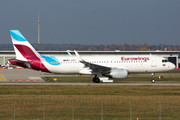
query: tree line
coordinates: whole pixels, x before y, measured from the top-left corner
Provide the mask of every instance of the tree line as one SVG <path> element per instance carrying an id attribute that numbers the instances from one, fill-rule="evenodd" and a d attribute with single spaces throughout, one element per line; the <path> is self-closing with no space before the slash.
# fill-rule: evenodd
<path id="1" fill-rule="evenodd" d="M 158 45 L 138 44 L 131 44 L 129 45 L 125 43 L 124 45 L 115 44 L 107 45 L 89 45 L 71 44 L 32 44 L 33 47 L 38 51 L 63 51 L 70 50 L 87 51 L 113 51 L 117 50 L 122 51 L 154 51 L 158 50 L 163 51 L 180 51 L 180 45 Z M 0 44 L 0 50 L 3 51 L 13 51 L 14 49 L 12 44 Z"/>

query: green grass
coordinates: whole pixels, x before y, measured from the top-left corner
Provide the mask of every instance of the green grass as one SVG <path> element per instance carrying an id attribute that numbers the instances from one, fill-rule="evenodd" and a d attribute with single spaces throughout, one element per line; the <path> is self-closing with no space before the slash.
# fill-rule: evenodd
<path id="1" fill-rule="evenodd" d="M 42 120 L 44 115 L 46 120 L 50 119 L 57 120 L 68 120 L 72 119 L 73 113 L 74 110 L 74 120 L 97 120 L 101 119 L 103 108 L 103 120 L 117 120 L 121 119 L 123 120 L 130 119 L 130 107 L 132 112 L 132 119 L 140 118 L 138 119 L 151 120 L 155 120 L 159 119 L 159 112 L 161 108 L 161 119 L 174 120 L 179 120 L 180 118 L 179 114 L 180 110 L 180 87 L 178 86 L 116 86 L 102 85 L 104 86 L 92 85 L 88 84 L 88 83 L 92 83 L 92 78 L 94 77 L 84 76 L 79 77 L 48 77 L 44 78 L 47 82 L 87 82 L 87 84 L 83 86 L 64 85 L 36 86 L 0 86 L 0 118 L 4 120 L 14 119 L 14 105 L 15 109 L 16 119 L 21 119 L 30 120 L 34 119 L 38 120 Z M 151 76 L 144 74 L 132 74 L 126 79 L 116 80 L 118 79 L 113 79 L 115 83 L 118 82 L 122 83 L 135 82 L 151 82 Z M 156 83 L 165 82 L 180 82 L 180 75 L 178 74 L 173 75 L 169 74 L 163 74 L 161 75 L 155 75 Z M 45 115 L 42 113 L 45 109 Z M 162 75 L 161 79 L 158 78 Z M 54 78 L 58 80 L 54 81 Z"/>
<path id="2" fill-rule="evenodd" d="M 47 77 L 43 78 L 45 81 L 50 82 L 85 82 L 92 83 L 93 81 L 92 82 L 93 77 L 86 77 L 80 76 L 82 77 Z M 147 83 L 151 82 L 151 77 L 150 75 L 148 76 L 130 76 L 126 79 L 115 79 L 109 78 L 109 79 L 114 81 L 112 82 L 119 83 L 135 83 L 142 82 Z M 156 81 L 156 83 L 165 83 L 163 82 L 175 83 L 180 82 L 180 77 L 178 76 L 162 76 L 161 80 L 160 78 L 159 80 L 159 76 L 155 76 L 154 78 Z M 54 78 L 56 79 L 58 80 L 54 80 Z"/>
<path id="3" fill-rule="evenodd" d="M 167 73 L 179 73 L 180 75 L 180 70 L 174 70 L 166 72 Z"/>
<path id="4" fill-rule="evenodd" d="M 138 95 L 142 96 L 163 95 L 168 96 L 166 95 L 176 96 L 180 95 L 180 90 L 179 86 L 172 86 L 174 87 L 168 86 L 164 86 L 160 87 L 154 86 L 111 86 L 107 85 L 103 86 L 89 85 L 80 86 L 68 85 L 56 85 L 52 86 L 0 86 L 0 95 L 9 95 L 11 96 L 16 95 L 20 96 L 19 95 L 55 95 L 53 96 L 60 95 L 79 95 L 77 96 L 84 95 L 109 95 L 114 96 L 112 95 L 134 96 L 138 96 Z"/>
<path id="5" fill-rule="evenodd" d="M 75 120 L 97 120 L 101 119 L 102 107 L 103 105 L 103 120 L 109 120 L 130 119 L 130 104 L 132 109 L 132 119 L 139 117 L 139 119 L 151 120 L 155 120 L 159 119 L 159 114 L 160 106 L 161 104 L 161 119 L 168 119 L 179 120 L 180 118 L 179 114 L 180 110 L 180 90 L 179 86 L 111 86 L 107 85 L 105 86 L 88 85 L 82 86 L 62 85 L 52 85 L 48 86 L 0 86 L 0 118 L 4 120 L 14 119 L 14 105 L 15 109 L 16 119 L 23 119 L 32 120 L 30 119 L 43 120 L 43 111 L 45 107 L 45 116 L 47 120 L 50 119 L 57 120 L 61 119 L 66 120 L 72 119 L 73 108 L 74 110 L 74 116 Z"/>

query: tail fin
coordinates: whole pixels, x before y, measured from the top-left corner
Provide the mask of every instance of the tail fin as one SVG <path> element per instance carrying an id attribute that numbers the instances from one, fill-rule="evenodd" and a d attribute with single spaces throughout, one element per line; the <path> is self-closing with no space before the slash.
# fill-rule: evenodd
<path id="1" fill-rule="evenodd" d="M 10 33 L 14 48 L 16 55 L 16 59 L 20 60 L 27 61 L 28 58 L 38 58 L 42 57 L 40 55 L 31 45 L 18 30 L 10 30 Z"/>

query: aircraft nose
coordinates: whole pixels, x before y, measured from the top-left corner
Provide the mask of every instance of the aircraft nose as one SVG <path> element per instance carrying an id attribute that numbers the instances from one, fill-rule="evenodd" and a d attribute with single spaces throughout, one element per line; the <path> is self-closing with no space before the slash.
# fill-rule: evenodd
<path id="1" fill-rule="evenodd" d="M 174 70 L 176 66 L 172 63 L 170 63 L 169 68 L 172 70 Z"/>

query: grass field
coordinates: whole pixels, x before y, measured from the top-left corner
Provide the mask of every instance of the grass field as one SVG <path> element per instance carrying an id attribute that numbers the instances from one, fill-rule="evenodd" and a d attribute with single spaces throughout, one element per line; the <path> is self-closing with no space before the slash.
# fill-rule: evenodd
<path id="1" fill-rule="evenodd" d="M 91 83 L 94 76 L 72 76 L 74 77 L 70 76 L 60 77 L 55 75 L 51 75 L 53 76 L 47 77 L 42 78 L 48 82 L 89 82 Z M 150 74 L 130 74 L 127 79 L 115 79 L 109 78 L 114 81 L 112 82 L 119 83 L 135 83 L 142 82 L 140 83 L 145 82 L 143 83 L 151 82 L 151 78 L 152 79 Z M 179 83 L 180 81 L 180 74 L 155 74 L 154 78 L 156 81 L 156 83 Z M 160 79 L 159 77 L 160 75 Z"/>
<path id="2" fill-rule="evenodd" d="M 138 116 L 140 120 L 157 120 L 161 115 L 161 119 L 166 120 L 179 120 L 180 118 L 179 114 L 180 110 L 180 86 L 107 86 L 98 86 L 94 85 L 76 86 L 69 85 L 69 86 L 53 85 L 51 86 L 0 86 L 0 118 L 4 120 L 7 119 L 14 119 L 14 114 L 16 119 L 41 120 L 43 119 L 43 117 L 47 120 L 60 120 L 58 119 L 67 120 L 71 119 L 80 120 L 99 120 L 103 117 L 104 120 L 128 120 L 131 118 L 135 120 Z"/>

